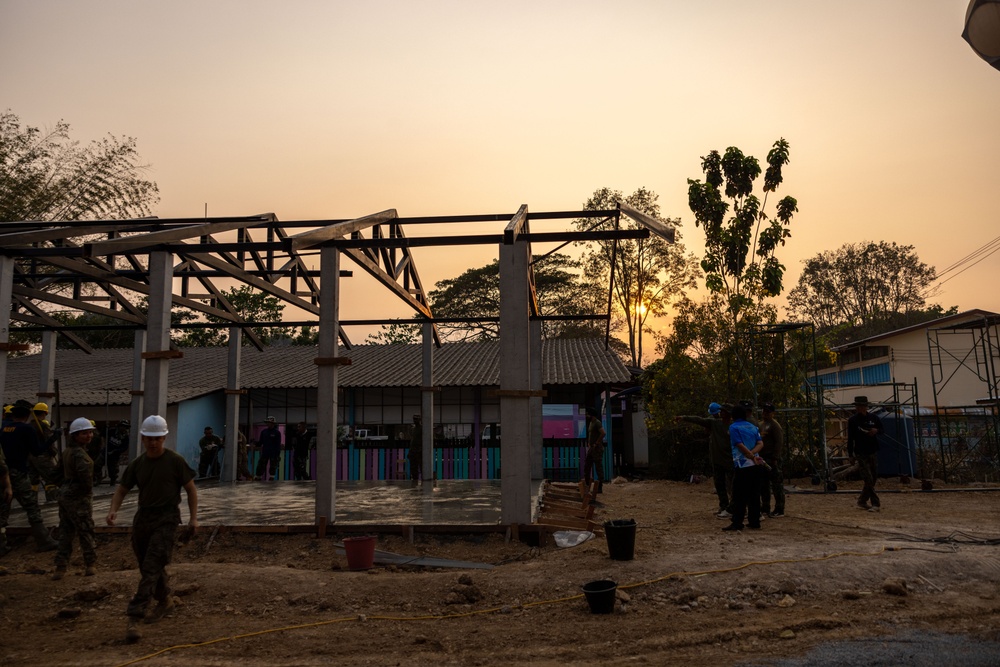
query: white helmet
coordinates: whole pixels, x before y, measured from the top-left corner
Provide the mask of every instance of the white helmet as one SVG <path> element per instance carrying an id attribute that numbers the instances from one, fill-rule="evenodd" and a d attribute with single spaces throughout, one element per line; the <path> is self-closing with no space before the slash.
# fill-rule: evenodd
<path id="1" fill-rule="evenodd" d="M 82 417 L 74 420 L 71 424 L 69 430 L 69 434 L 71 435 L 75 433 L 83 431 L 94 430 L 95 428 L 88 419 Z"/>
<path id="2" fill-rule="evenodd" d="M 140 429 L 140 434 L 151 437 L 155 437 L 166 436 L 169 432 L 166 420 L 162 417 L 158 415 L 151 415 L 142 422 Z"/>

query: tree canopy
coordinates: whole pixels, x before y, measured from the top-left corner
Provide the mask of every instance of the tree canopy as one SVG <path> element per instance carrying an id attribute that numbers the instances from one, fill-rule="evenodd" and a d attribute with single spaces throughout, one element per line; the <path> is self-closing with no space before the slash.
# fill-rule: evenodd
<path id="1" fill-rule="evenodd" d="M 685 255 L 685 246 L 679 242 L 681 236 L 677 230 L 674 245 L 655 235 L 647 239 L 587 242 L 582 258 L 583 274 L 593 285 L 607 285 L 614 265 L 614 278 L 612 306 L 616 320 L 624 328 L 627 335 L 629 357 L 633 366 L 643 366 L 643 329 L 648 318 L 666 314 L 670 304 L 695 286 L 698 275 L 697 260 L 693 255 Z M 657 194 L 641 187 L 627 197 L 619 190 L 604 188 L 597 189 L 582 207 L 586 210 L 607 210 L 616 208 L 620 202 L 655 218 L 661 218 Z M 579 229 L 613 229 L 614 221 L 609 219 L 596 222 L 592 219 L 579 219 L 574 224 Z M 621 222 L 622 228 L 637 229 L 639 224 L 623 216 Z M 676 229 L 682 224 L 678 218 L 669 221 Z"/>
<path id="2" fill-rule="evenodd" d="M 822 252 L 803 261 L 804 267 L 797 285 L 788 295 L 789 312 L 798 318 L 814 322 L 818 331 L 830 345 L 834 345 L 920 323 L 958 312 L 955 306 L 946 310 L 940 305 L 927 303 L 926 299 L 934 294 L 934 284 L 937 279 L 936 269 L 920 260 L 913 246 L 883 241 L 847 243 L 835 250 Z"/>
<path id="3" fill-rule="evenodd" d="M 706 275 L 706 286 L 711 292 L 724 294 L 735 324 L 748 307 L 764 298 L 781 294 L 784 268 L 775 255 L 776 250 L 790 236 L 789 225 L 794 214 L 798 211 L 796 199 L 787 195 L 777 203 L 773 219 L 765 212 L 768 196 L 780 186 L 783 180 L 782 169 L 789 161 L 789 143 L 782 138 L 775 142 L 767 157 L 768 168 L 764 174 L 763 201 L 753 194 L 755 182 L 761 173 L 760 161 L 735 147 L 729 147 L 722 156 L 715 149 L 701 159 L 706 181 L 688 179 L 689 206 L 695 215 L 695 224 L 704 228 L 706 238 L 705 253 L 701 265 Z"/>
<path id="4" fill-rule="evenodd" d="M 498 339 L 500 325 L 494 320 L 500 312 L 499 261 L 494 260 L 485 266 L 468 269 L 457 277 L 439 281 L 428 295 L 432 311 L 437 318 L 469 318 L 468 322 L 438 323 L 438 332 L 449 341 L 477 341 Z M 606 292 L 599 287 L 579 277 L 580 262 L 562 253 L 554 253 L 544 257 L 533 256 L 536 295 L 542 315 L 581 315 L 601 313 L 607 309 Z M 542 331 L 543 338 L 604 336 L 604 321 L 597 320 L 544 321 Z M 611 345 L 621 351 L 612 338 Z"/>
<path id="5" fill-rule="evenodd" d="M 159 201 L 158 185 L 142 176 L 147 169 L 138 155 L 135 138 L 109 136 L 85 145 L 71 139 L 69 124 L 60 120 L 50 131 L 22 125 L 17 115 L 7 109 L 0 114 L 0 221 L 17 221 L 28 220 L 46 222 L 60 220 L 135 218 L 151 215 L 151 207 Z"/>
<path id="6" fill-rule="evenodd" d="M 377 345 L 398 344 L 409 344 L 420 342 L 421 338 L 421 331 L 420 324 L 395 323 L 388 325 L 381 325 L 380 330 L 369 334 L 364 341 L 369 344 Z"/>
<path id="7" fill-rule="evenodd" d="M 285 305 L 278 297 L 259 291 L 248 285 L 243 285 L 221 292 L 242 319 L 248 322 L 280 322 Z M 314 345 L 318 339 L 318 332 L 315 327 L 301 326 L 297 334 L 282 326 L 260 326 L 252 329 L 264 344 L 273 345 Z M 184 329 L 182 333 L 176 340 L 177 344 L 184 347 L 215 346 L 226 346 L 229 341 L 229 327 L 200 327 Z M 227 320 L 210 315 L 205 318 L 214 324 L 226 324 Z"/>

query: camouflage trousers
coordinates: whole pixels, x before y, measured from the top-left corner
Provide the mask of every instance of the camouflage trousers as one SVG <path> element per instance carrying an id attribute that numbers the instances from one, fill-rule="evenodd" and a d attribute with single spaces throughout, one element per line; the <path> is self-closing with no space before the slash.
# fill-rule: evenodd
<path id="1" fill-rule="evenodd" d="M 140 509 L 133 520 L 132 535 L 132 546 L 138 562 L 140 574 L 140 581 L 138 587 L 127 608 L 127 615 L 134 618 L 142 618 L 152 597 L 159 602 L 166 602 L 170 593 L 168 575 L 165 567 L 171 562 L 179 517 L 177 512 L 147 513 Z"/>
<path id="2" fill-rule="evenodd" d="M 92 497 L 88 496 L 84 498 L 70 498 L 62 497 L 59 501 L 59 544 L 55 559 L 56 565 L 64 567 L 68 564 L 73 550 L 73 538 L 78 536 L 85 565 L 90 565 L 96 562 L 96 546 L 95 527 L 93 519 Z"/>
<path id="3" fill-rule="evenodd" d="M 773 512 L 783 514 L 785 509 L 785 496 L 783 484 L 782 460 L 770 458 L 767 461 L 771 468 L 762 478 L 761 495 L 761 511 L 766 514 L 772 512 L 772 494 L 774 499 Z"/>
<path id="4" fill-rule="evenodd" d="M 860 474 L 863 481 L 863 487 L 862 492 L 857 501 L 859 505 L 864 505 L 870 500 L 873 507 L 880 507 L 880 500 L 875 491 L 875 486 L 877 479 L 877 453 L 865 456 L 858 456 L 857 459 Z"/>
<path id="5" fill-rule="evenodd" d="M 39 505 L 37 492 L 32 490 L 28 473 L 12 469 L 9 473 L 10 480 L 13 492 L 13 497 L 26 512 L 28 520 L 30 525 L 42 524 L 42 517 Z M 5 503 L 0 497 L 0 528 L 7 528 L 12 503 Z"/>

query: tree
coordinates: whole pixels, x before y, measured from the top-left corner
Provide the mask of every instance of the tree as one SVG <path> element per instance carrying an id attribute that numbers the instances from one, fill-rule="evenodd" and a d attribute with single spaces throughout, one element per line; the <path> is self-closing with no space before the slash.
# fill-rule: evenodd
<path id="1" fill-rule="evenodd" d="M 469 269 L 457 277 L 440 281 L 428 295 L 432 311 L 437 318 L 468 318 L 472 321 L 439 324 L 438 329 L 442 336 L 450 340 L 470 341 L 491 340 L 499 338 L 499 324 L 495 320 L 500 307 L 499 262 L 495 260 L 485 266 Z M 564 254 L 554 253 L 543 258 L 535 256 L 533 261 L 536 295 L 538 299 L 540 312 L 545 315 L 577 315 L 594 313 L 595 292 L 593 286 L 580 280 L 576 272 L 581 264 Z M 544 322 L 543 338 L 576 335 L 603 335 L 603 324 L 599 330 L 592 322 L 557 322 Z"/>
<path id="2" fill-rule="evenodd" d="M 765 212 L 768 195 L 776 190 L 783 180 L 782 169 L 789 161 L 789 143 L 782 138 L 775 142 L 767 157 L 768 167 L 764 176 L 764 202 L 753 194 L 754 183 L 762 171 L 758 159 L 730 146 L 722 157 L 715 149 L 701 160 L 706 182 L 688 179 L 689 206 L 695 215 L 695 224 L 704 228 L 706 238 L 704 258 L 701 265 L 706 275 L 706 286 L 711 292 L 724 294 L 735 326 L 749 307 L 765 298 L 780 295 L 785 267 L 776 258 L 775 251 L 790 235 L 788 227 L 798 205 L 795 198 L 787 196 L 779 200 L 773 220 Z"/>
<path id="3" fill-rule="evenodd" d="M 684 244 L 677 243 L 671 244 L 656 235 L 647 239 L 587 242 L 582 259 L 584 274 L 592 283 L 607 285 L 614 265 L 614 277 L 612 307 L 619 315 L 626 329 L 629 355 L 633 366 L 641 367 L 643 352 L 643 327 L 648 317 L 664 315 L 673 300 L 684 295 L 687 289 L 695 288 L 697 275 L 696 260 L 693 255 L 685 255 Z M 621 202 L 643 213 L 659 219 L 658 194 L 641 187 L 626 198 L 620 191 L 607 188 L 597 189 L 584 205 L 585 210 L 612 210 Z M 609 230 L 614 228 L 613 218 L 596 222 L 592 219 L 579 219 L 574 224 L 579 230 L 598 229 Z M 623 216 L 620 228 L 637 229 L 641 225 Z M 680 219 L 668 220 L 676 229 L 681 225 Z M 681 238 L 677 231 L 676 240 Z"/>
<path id="4" fill-rule="evenodd" d="M 159 199 L 157 184 L 142 177 L 147 167 L 142 164 L 137 152 L 135 138 L 109 136 L 84 146 L 69 137 L 70 125 L 60 120 L 53 129 L 45 131 L 29 126 L 22 127 L 18 116 L 7 110 L 0 114 L 0 221 L 17 221 L 28 220 L 46 222 L 61 220 L 133 218 L 148 216 Z"/>
<path id="5" fill-rule="evenodd" d="M 390 325 L 382 325 L 378 332 L 370 333 L 365 340 L 366 343 L 376 345 L 399 344 L 410 344 L 420 342 L 421 338 L 421 329 L 419 324 L 394 323 Z"/>
<path id="6" fill-rule="evenodd" d="M 259 291 L 248 285 L 242 285 L 223 292 L 223 296 L 229 301 L 235 311 L 245 322 L 281 322 L 284 303 L 275 296 Z M 265 345 L 314 345 L 317 340 L 317 334 L 314 327 L 306 326 L 301 327 L 297 335 L 291 335 L 286 327 L 274 326 L 270 327 L 252 327 L 253 331 Z M 205 328 L 185 329 L 184 333 L 177 342 L 180 346 L 188 347 L 211 346 L 224 346 L 228 344 L 228 327 L 206 327 Z M 229 321 L 209 314 L 205 319 L 214 324 L 225 324 Z"/>
<path id="7" fill-rule="evenodd" d="M 846 243 L 836 250 L 822 252 L 806 260 L 797 285 L 788 295 L 789 311 L 801 318 L 814 322 L 820 332 L 825 333 L 838 329 L 863 335 L 871 335 L 900 326 L 917 323 L 943 314 L 939 306 L 925 310 L 926 300 L 936 279 L 935 269 L 919 260 L 913 246 L 881 241 L 868 243 Z"/>

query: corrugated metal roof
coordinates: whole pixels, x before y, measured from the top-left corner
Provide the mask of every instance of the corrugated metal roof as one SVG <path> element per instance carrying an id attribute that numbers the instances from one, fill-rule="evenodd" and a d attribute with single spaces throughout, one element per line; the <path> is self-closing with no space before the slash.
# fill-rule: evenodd
<path id="1" fill-rule="evenodd" d="M 59 380 L 60 400 L 63 405 L 82 405 L 125 404 L 129 402 L 134 353 L 132 349 L 98 349 L 90 356 L 79 350 L 57 350 L 55 377 Z M 555 339 L 542 342 L 543 385 L 625 383 L 631 380 L 630 373 L 614 353 L 605 349 L 601 339 Z M 351 350 L 340 350 L 339 355 L 351 358 L 352 364 L 340 367 L 339 384 L 345 387 L 421 386 L 422 345 L 407 345 L 357 345 Z M 313 361 L 319 354 L 314 346 L 267 347 L 263 352 L 247 346 L 242 349 L 241 387 L 247 389 L 312 387 L 316 385 L 317 368 Z M 499 341 L 475 343 L 446 343 L 434 351 L 434 385 L 439 386 L 499 386 Z M 183 348 L 183 358 L 170 361 L 168 403 L 175 403 L 225 388 L 227 373 L 228 349 L 224 347 L 209 348 Z M 40 354 L 9 359 L 4 397 L 7 402 L 23 397 L 33 400 L 38 388 L 40 368 Z"/>

